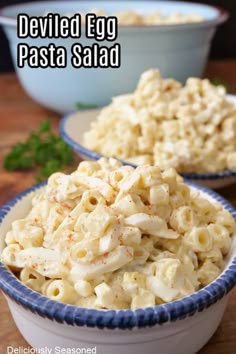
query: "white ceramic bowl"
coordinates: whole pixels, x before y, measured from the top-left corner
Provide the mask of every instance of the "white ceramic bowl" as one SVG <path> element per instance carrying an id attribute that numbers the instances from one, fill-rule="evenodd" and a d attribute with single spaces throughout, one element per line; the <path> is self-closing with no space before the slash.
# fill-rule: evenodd
<path id="1" fill-rule="evenodd" d="M 82 158 L 86 159 L 95 160 L 99 159 L 102 155 L 91 150 L 83 146 L 83 137 L 84 133 L 90 129 L 91 122 L 96 120 L 99 110 L 95 109 L 91 110 L 77 112 L 66 115 L 60 122 L 60 134 L 63 139 L 67 144 L 71 146 L 73 150 L 77 152 Z M 189 180 L 197 182 L 207 187 L 217 189 L 215 188 L 219 188 L 236 183 L 236 170 L 226 170 L 221 172 L 211 173 L 182 173 L 183 177 Z M 227 95 L 227 98 L 232 102 L 236 104 L 236 95 Z M 128 164 L 136 167 L 135 165 L 129 162 L 123 161 L 124 164 Z"/>
<path id="2" fill-rule="evenodd" d="M 29 344 L 38 349 L 47 348 L 53 353 L 62 353 L 119 354 L 168 354 L 172 353 L 179 354 L 193 354 L 206 344 L 217 328 L 222 318 L 227 304 L 228 294 L 236 283 L 236 236 L 235 234 L 230 252 L 226 260 L 226 266 L 224 272 L 213 282 L 199 291 L 183 299 L 159 306 L 134 310 L 97 310 L 81 308 L 56 302 L 33 291 L 22 284 L 4 265 L 0 263 L 0 286 L 6 297 L 10 310 L 18 328 Z M 11 222 L 16 219 L 24 217 L 29 210 L 30 206 L 31 192 L 44 186 L 40 185 L 32 188 L 18 195 L 0 210 L 0 253 L 3 248 L 5 235 L 10 228 Z M 191 184 L 192 188 L 198 188 L 203 195 L 213 201 L 218 201 L 236 218 L 236 211 L 230 204 L 217 194 L 203 187 Z"/>
<path id="3" fill-rule="evenodd" d="M 80 1 L 59 1 L 55 2 L 45 1 L 5 7 L 0 13 L 0 24 L 2 24 L 10 43 L 11 52 L 16 71 L 22 85 L 28 94 L 39 103 L 60 113 L 65 113 L 75 109 L 76 101 L 86 104 L 95 104 L 101 106 L 107 104 L 112 96 L 133 91 L 142 72 L 152 67 L 158 67 L 162 73 L 163 77 L 174 77 L 183 82 L 188 76 L 201 76 L 203 72 L 208 55 L 212 38 L 218 25 L 227 19 L 227 13 L 215 7 L 199 4 L 169 1 Z M 18 39 L 16 28 L 16 18 L 18 13 L 25 13 L 38 16 L 52 11 L 62 14 L 70 12 L 87 12 L 93 8 L 103 9 L 109 14 L 113 14 L 118 10 L 133 9 L 141 13 L 150 13 L 159 8 L 163 14 L 175 12 L 200 14 L 206 19 L 202 22 L 176 25 L 140 26 L 120 26 L 117 40 L 121 45 L 121 67 L 117 69 L 84 68 L 76 69 L 71 66 L 70 57 L 68 59 L 68 65 L 67 69 L 43 68 L 33 69 L 27 66 L 21 69 L 17 67 L 17 43 L 22 42 L 36 46 L 47 45 L 52 42 L 58 45 L 62 45 L 67 48 L 68 54 L 73 43 L 78 41 L 83 45 L 94 44 L 93 40 L 86 39 L 83 33 L 79 40 L 73 39 Z M 99 42 L 110 47 L 114 42 Z"/>

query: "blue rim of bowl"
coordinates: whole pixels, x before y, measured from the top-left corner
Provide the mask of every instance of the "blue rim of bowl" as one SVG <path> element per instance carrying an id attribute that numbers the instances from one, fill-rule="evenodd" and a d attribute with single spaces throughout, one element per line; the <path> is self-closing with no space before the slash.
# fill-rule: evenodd
<path id="1" fill-rule="evenodd" d="M 231 263 L 225 270 L 216 280 L 200 290 L 184 298 L 169 303 L 147 308 L 132 310 L 99 310 L 82 308 L 57 302 L 46 297 L 28 288 L 15 277 L 13 273 L 9 270 L 0 262 L 0 287 L 6 295 L 20 305 L 34 313 L 59 323 L 64 323 L 75 326 L 82 326 L 113 329 L 117 328 L 122 329 L 127 329 L 149 327 L 179 320 L 186 318 L 204 310 L 223 298 L 233 287 L 236 283 L 236 257 L 234 257 Z M 236 218 L 236 209 L 227 201 L 218 194 L 207 188 L 199 185 L 193 182 L 186 182 L 189 186 L 197 189 L 207 194 L 215 200 L 220 203 Z M 17 203 L 30 193 L 42 187 L 42 184 L 34 186 L 19 194 L 0 209 L 0 226 L 6 216 Z"/>
<path id="2" fill-rule="evenodd" d="M 71 113 L 66 115 L 60 120 L 59 127 L 60 134 L 63 140 L 75 151 L 81 155 L 92 160 L 97 160 L 103 157 L 108 157 L 89 149 L 80 144 L 70 137 L 66 131 L 66 126 L 67 122 L 71 117 Z M 206 180 L 215 180 L 231 178 L 236 176 L 236 170 L 225 170 L 220 172 L 208 173 L 194 173 L 196 172 L 188 173 L 179 173 L 186 179 L 199 181 L 200 180 L 208 181 Z M 126 165 L 130 165 L 134 167 L 138 166 L 128 161 L 120 160 L 122 164 Z"/>

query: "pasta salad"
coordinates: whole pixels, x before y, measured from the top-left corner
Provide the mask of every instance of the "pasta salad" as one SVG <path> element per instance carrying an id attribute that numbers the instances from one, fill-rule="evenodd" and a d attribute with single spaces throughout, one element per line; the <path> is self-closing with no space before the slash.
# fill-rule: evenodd
<path id="1" fill-rule="evenodd" d="M 139 25 L 137 26 L 159 25 L 168 25 L 189 23 L 193 23 L 200 22 L 204 21 L 204 17 L 199 14 L 195 13 L 190 13 L 186 14 L 179 12 L 173 12 L 166 15 L 163 14 L 158 10 L 150 12 L 151 13 L 141 14 L 140 12 L 129 9 L 115 12 L 113 16 L 117 16 L 118 24 L 122 26 L 124 25 L 126 26 Z M 93 13 L 97 16 L 108 16 L 105 10 L 99 9 L 91 9 L 88 13 Z M 85 23 L 85 18 L 86 14 L 81 14 L 82 23 Z"/>
<path id="2" fill-rule="evenodd" d="M 84 134 L 83 142 L 84 146 L 103 155 L 118 158 L 137 165 L 146 164 L 158 165 L 162 170 L 173 166 L 179 173 L 195 172 L 199 173 L 203 172 L 210 173 L 229 169 L 236 170 L 236 106 L 227 99 L 224 86 L 214 86 L 208 79 L 189 78 L 184 86 L 179 82 L 173 79 L 163 79 L 157 69 L 150 69 L 142 74 L 136 89 L 133 93 L 115 97 L 110 105 L 102 109 L 96 120 L 92 122 L 90 130 Z"/>
<path id="3" fill-rule="evenodd" d="M 82 161 L 74 172 L 68 175 L 59 172 L 51 175 L 46 186 L 35 193 L 32 198 L 32 206 L 25 218 L 14 221 L 5 238 L 6 245 L 1 254 L 1 261 L 12 270 L 26 286 L 57 301 L 84 307 L 102 309 L 134 309 L 157 305 L 175 300 L 190 294 L 211 282 L 221 273 L 224 267 L 224 259 L 231 246 L 231 238 L 235 230 L 235 222 L 232 216 L 220 205 L 206 199 L 195 189 L 188 187 L 174 169 L 168 169 L 162 173 L 158 167 L 146 165 L 135 168 L 128 166 L 122 166 L 117 160 L 103 158 L 97 161 Z"/>

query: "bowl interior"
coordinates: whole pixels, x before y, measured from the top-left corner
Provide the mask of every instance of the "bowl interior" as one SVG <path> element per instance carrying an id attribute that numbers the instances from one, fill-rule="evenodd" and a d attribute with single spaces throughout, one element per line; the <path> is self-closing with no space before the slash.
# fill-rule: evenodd
<path id="1" fill-rule="evenodd" d="M 57 2 L 51 1 L 45 2 L 24 3 L 11 6 L 4 8 L 1 12 L 2 15 L 12 17 L 16 17 L 18 13 L 27 13 L 33 16 L 37 16 L 45 14 L 47 12 L 55 12 L 62 14 L 70 12 L 87 12 L 93 8 L 104 9 L 109 15 L 114 14 L 114 12 L 126 10 L 134 10 L 142 14 L 149 13 L 156 10 L 160 10 L 161 14 L 166 15 L 175 12 L 180 12 L 183 14 L 197 13 L 207 20 L 213 20 L 220 16 L 220 12 L 217 8 L 206 5 L 195 3 L 191 3 L 172 1 L 160 1 L 156 2 L 150 1 L 125 1 L 127 2 L 119 1 L 82 1 L 78 2 L 72 1 L 59 1 Z"/>

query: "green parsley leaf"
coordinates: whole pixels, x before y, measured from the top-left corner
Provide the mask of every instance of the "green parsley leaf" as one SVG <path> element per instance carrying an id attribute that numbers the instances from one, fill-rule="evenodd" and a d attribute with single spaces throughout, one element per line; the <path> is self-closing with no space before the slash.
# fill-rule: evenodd
<path id="1" fill-rule="evenodd" d="M 16 144 L 5 158 L 3 164 L 4 168 L 9 171 L 24 170 L 29 170 L 34 168 L 38 169 L 39 173 L 36 177 L 36 181 L 38 182 L 48 177 L 53 173 L 57 171 L 62 170 L 73 162 L 73 152 L 69 146 L 58 136 L 51 131 L 51 122 L 48 120 L 44 120 L 40 125 L 37 132 L 32 132 L 26 140 L 25 142 Z"/>
<path id="2" fill-rule="evenodd" d="M 76 108 L 80 110 L 84 110 L 97 108 L 99 107 L 95 104 L 89 104 L 78 102 L 76 104 Z"/>
<path id="3" fill-rule="evenodd" d="M 215 86 L 223 86 L 226 90 L 226 92 L 229 92 L 230 88 L 229 84 L 226 83 L 217 78 L 215 78 L 211 80 L 211 83 Z"/>
<path id="4" fill-rule="evenodd" d="M 38 132 L 41 133 L 45 132 L 49 132 L 51 128 L 51 123 L 49 119 L 48 119 L 44 121 L 40 124 Z"/>

